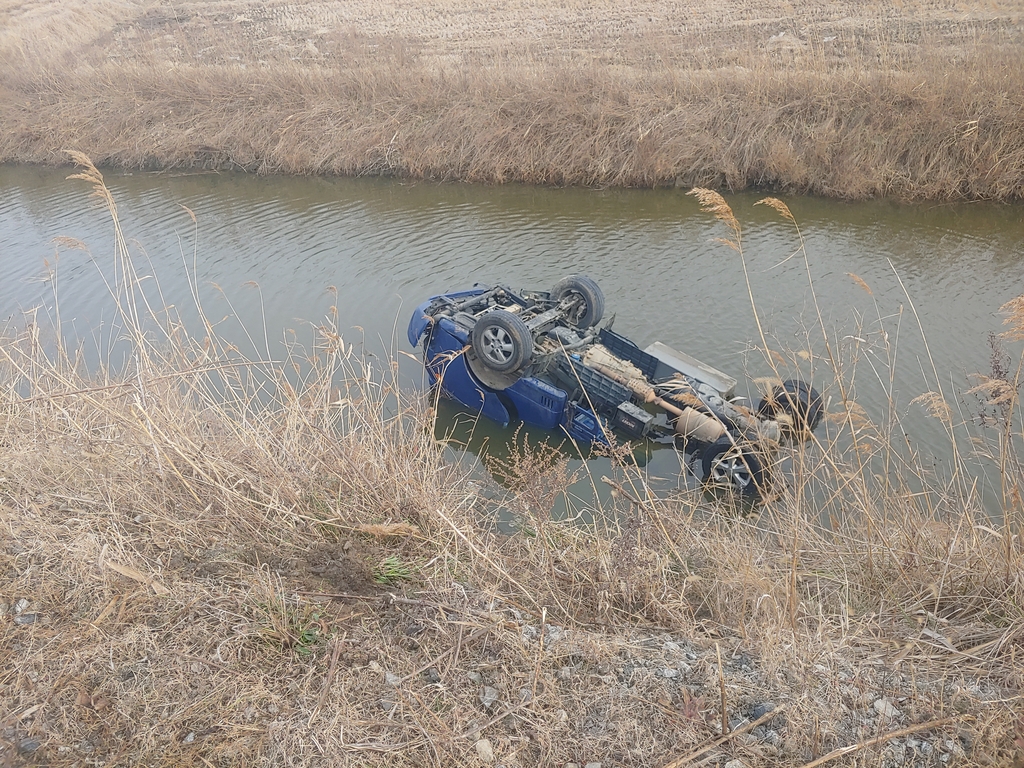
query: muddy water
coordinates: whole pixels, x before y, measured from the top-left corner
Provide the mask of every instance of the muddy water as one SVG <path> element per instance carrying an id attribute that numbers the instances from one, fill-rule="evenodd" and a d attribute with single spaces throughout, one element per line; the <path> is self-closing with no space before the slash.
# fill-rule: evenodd
<path id="1" fill-rule="evenodd" d="M 901 205 L 887 200 L 853 204 L 806 198 L 787 199 L 801 231 L 747 194 L 727 197 L 740 221 L 749 288 L 738 252 L 714 240 L 730 234 L 681 191 L 604 191 L 414 184 L 368 179 L 268 178 L 220 174 L 107 174 L 125 234 L 131 240 L 142 271 L 156 275 L 165 300 L 187 314 L 192 301 L 187 279 L 193 261 L 209 316 L 232 316 L 221 329 L 241 343 L 251 336 L 260 352 L 280 358 L 286 328 L 305 335 L 336 304 L 349 339 L 378 354 L 406 350 L 405 329 L 412 307 L 431 294 L 482 282 L 507 282 L 520 287 L 547 287 L 569 272 L 586 272 L 602 285 L 617 329 L 644 345 L 658 338 L 742 379 L 740 390 L 753 392 L 748 379 L 770 373 L 763 357 L 751 350 L 760 341 L 750 296 L 771 347 L 795 359 L 805 377 L 824 381 L 816 357 L 826 352 L 817 310 L 835 347 L 844 358 L 858 357 L 854 393 L 874 420 L 897 417 L 912 446 L 940 472 L 949 455 L 949 440 L 936 422 L 925 417 L 911 399 L 940 385 L 952 404 L 970 385 L 968 374 L 991 369 L 990 334 L 1001 329 L 1000 305 L 1024 291 L 1024 208 L 992 205 Z M 65 180 L 66 171 L 0 165 L 0 321 L 17 320 L 25 310 L 52 317 L 58 304 L 62 320 L 85 339 L 101 338 L 114 313 L 101 273 L 112 274 L 113 230 L 82 182 Z M 677 483 L 679 460 L 671 450 L 642 456 L 661 485 Z M 506 435 L 484 426 L 475 435 L 500 453 Z M 455 409 L 445 409 L 442 429 L 467 434 Z M 90 250 L 58 249 L 56 237 L 76 238 Z M 410 386 L 420 382 L 414 363 L 403 362 Z M 803 237 L 814 286 L 812 294 L 799 237 Z M 57 263 L 56 287 L 46 274 Z"/>

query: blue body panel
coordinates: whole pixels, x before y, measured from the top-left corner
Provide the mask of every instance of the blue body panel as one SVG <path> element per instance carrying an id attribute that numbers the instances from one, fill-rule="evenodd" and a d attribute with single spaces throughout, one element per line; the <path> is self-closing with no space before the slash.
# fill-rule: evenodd
<path id="1" fill-rule="evenodd" d="M 433 320 L 425 313 L 432 300 L 428 300 L 417 307 L 413 312 L 407 332 L 407 336 L 412 347 L 414 348 L 418 346 L 421 337 Z"/>
<path id="2" fill-rule="evenodd" d="M 463 351 L 469 343 L 468 333 L 451 319 L 442 315 L 434 324 L 425 312 L 432 299 L 418 306 L 410 322 L 408 334 L 415 347 L 425 334 L 425 366 L 432 384 L 437 383 L 445 394 L 463 405 L 504 426 L 508 425 L 512 418 L 510 407 L 523 422 L 550 430 L 561 429 L 578 443 L 607 443 L 605 429 L 598 417 L 587 408 L 569 401 L 566 392 L 546 381 L 530 376 L 523 377 L 499 394 L 479 382 L 468 367 Z M 446 296 L 454 300 L 478 294 L 483 291 L 468 291 Z"/>
<path id="3" fill-rule="evenodd" d="M 522 377 L 513 385 L 504 391 L 515 407 L 519 418 L 523 421 L 547 429 L 555 429 L 563 422 L 568 398 L 566 392 L 534 377 Z"/>
<path id="4" fill-rule="evenodd" d="M 466 335 L 449 318 L 442 318 L 433 326 L 426 349 L 426 369 L 433 383 L 439 383 L 446 395 L 506 427 L 510 421 L 510 414 L 497 395 L 479 384 L 468 369 L 465 357 L 461 352 L 468 342 Z"/>
<path id="5" fill-rule="evenodd" d="M 587 408 L 570 403 L 566 415 L 566 421 L 562 426 L 572 439 L 578 443 L 591 443 L 608 444 L 606 429 L 599 417 Z"/>

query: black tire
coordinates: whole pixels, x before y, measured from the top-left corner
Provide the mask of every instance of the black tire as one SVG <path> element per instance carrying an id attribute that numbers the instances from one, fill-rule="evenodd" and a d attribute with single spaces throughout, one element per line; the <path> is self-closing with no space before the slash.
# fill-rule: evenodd
<path id="1" fill-rule="evenodd" d="M 780 385 L 776 385 L 768 396 L 760 401 L 757 412 L 762 417 L 773 418 L 780 414 L 789 416 L 793 423 L 792 432 L 807 439 L 824 417 L 824 406 L 820 394 L 810 385 L 800 380 L 787 380 Z"/>
<path id="2" fill-rule="evenodd" d="M 533 353 L 533 339 L 529 330 L 521 318 L 505 310 L 494 310 L 483 315 L 476 322 L 471 333 L 471 342 L 473 350 L 478 358 L 486 367 L 499 372 L 511 372 L 520 369 L 531 360 Z"/>
<path id="3" fill-rule="evenodd" d="M 713 487 L 725 488 L 744 497 L 754 499 L 759 498 L 766 485 L 766 478 L 763 466 L 757 454 L 751 446 L 740 441 L 734 442 L 727 434 L 705 448 L 702 455 L 702 465 L 705 483 Z"/>
<path id="4" fill-rule="evenodd" d="M 569 320 L 578 328 L 588 328 L 598 324 L 604 315 L 605 303 L 603 292 L 594 280 L 585 275 L 571 275 L 558 281 L 550 292 L 550 296 L 553 301 L 559 301 L 571 294 L 577 294 L 582 300 L 576 315 Z"/>

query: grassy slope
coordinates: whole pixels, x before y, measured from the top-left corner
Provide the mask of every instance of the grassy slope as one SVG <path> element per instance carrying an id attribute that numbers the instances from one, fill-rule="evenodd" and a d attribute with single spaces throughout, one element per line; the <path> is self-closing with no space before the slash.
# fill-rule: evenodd
<path id="1" fill-rule="evenodd" d="M 86 375 L 34 325 L 3 338 L 0 355 L 0 764 L 291 765 L 480 765 L 489 745 L 503 766 L 598 762 L 618 766 L 665 766 L 698 750 L 718 764 L 737 758 L 750 766 L 799 766 L 842 749 L 832 765 L 1008 765 L 1024 756 L 1020 711 L 1024 644 L 1020 476 L 1011 444 L 990 446 L 1006 469 L 1006 524 L 982 518 L 965 463 L 942 485 L 884 437 L 889 430 L 842 397 L 854 371 L 834 357 L 829 441 L 792 452 L 786 478 L 753 520 L 697 492 L 650 499 L 639 474 L 624 464 L 609 480 L 618 490 L 592 527 L 549 520 L 547 511 L 569 481 L 564 458 L 542 450 L 523 453 L 503 470 L 506 489 L 486 487 L 443 460 L 428 407 L 367 372 L 330 323 L 321 326 L 316 350 L 297 350 L 280 366 L 240 359 L 214 335 L 192 339 L 166 317 L 141 335 L 138 283 L 116 288 L 134 361 L 130 375 Z M 1010 437 L 1019 433 L 1018 381 L 1012 372 L 984 381 L 982 393 Z M 488 521 L 497 506 L 520 521 L 521 534 L 498 537 Z M 1015 303 L 1010 340 L 1024 336 L 1023 298 Z M 729 224 L 729 208 L 708 193 L 702 201 Z M 927 404 L 958 433 L 940 395 Z M 872 455 L 901 468 L 886 475 L 872 472 Z M 133 270 L 124 240 L 118 240 L 122 275 Z M 84 174 L 106 196 L 95 170 Z"/>
<path id="2" fill-rule="evenodd" d="M 740 189 L 754 184 L 842 197 L 1020 198 L 1024 185 L 1024 40 L 1016 3 L 972 4 L 950 10 L 931 4 L 890 5 L 758 3 L 597 2 L 580 4 L 510 2 L 497 9 L 469 0 L 446 4 L 294 3 L 75 4 L 3 0 L 0 17 L 0 161 L 65 162 L 64 149 L 82 150 L 100 162 L 127 167 L 229 167 L 259 172 L 385 174 L 448 180 L 646 186 L 677 184 Z"/>

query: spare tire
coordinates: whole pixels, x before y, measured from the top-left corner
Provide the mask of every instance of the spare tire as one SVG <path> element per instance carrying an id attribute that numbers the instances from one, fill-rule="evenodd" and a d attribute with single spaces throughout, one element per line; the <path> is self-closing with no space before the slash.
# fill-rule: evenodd
<path id="1" fill-rule="evenodd" d="M 531 360 L 533 353 L 533 338 L 528 328 L 521 318 L 505 310 L 493 310 L 478 318 L 472 330 L 471 343 L 474 352 L 483 364 L 494 371 L 509 372 L 517 370 L 525 365 Z"/>
<path id="2" fill-rule="evenodd" d="M 797 436 L 808 437 L 821 421 L 824 415 L 824 406 L 820 394 L 810 385 L 800 380 L 787 380 L 780 385 L 776 385 L 768 395 L 760 401 L 757 411 L 760 416 L 767 418 L 773 418 L 780 414 L 789 416 L 793 422 L 792 432 Z"/>
<path id="3" fill-rule="evenodd" d="M 571 275 L 558 281 L 550 292 L 550 298 L 557 302 L 572 294 L 578 295 L 581 300 L 574 316 L 569 318 L 571 324 L 581 328 L 588 328 L 597 324 L 603 317 L 605 302 L 603 292 L 594 280 L 585 275 Z"/>

